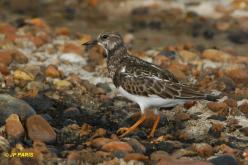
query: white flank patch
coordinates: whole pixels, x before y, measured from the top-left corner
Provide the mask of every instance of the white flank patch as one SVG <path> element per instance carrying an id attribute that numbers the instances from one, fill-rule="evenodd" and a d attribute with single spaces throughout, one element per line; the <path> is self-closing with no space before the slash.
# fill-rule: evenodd
<path id="1" fill-rule="evenodd" d="M 121 95 L 132 101 L 137 103 L 137 105 L 138 103 L 143 114 L 145 109 L 155 107 L 171 107 L 176 106 L 176 105 L 185 103 L 188 100 L 180 99 L 165 99 L 160 97 L 156 95 L 152 95 L 148 97 L 143 96 L 133 95 L 129 93 L 121 87 L 118 88 L 118 89 Z"/>

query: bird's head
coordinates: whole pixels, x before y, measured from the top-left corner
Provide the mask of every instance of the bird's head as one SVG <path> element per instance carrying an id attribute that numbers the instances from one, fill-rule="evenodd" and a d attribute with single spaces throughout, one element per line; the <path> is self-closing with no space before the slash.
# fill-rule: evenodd
<path id="1" fill-rule="evenodd" d="M 95 39 L 87 42 L 82 45 L 84 45 L 88 48 L 92 48 L 91 47 L 98 44 L 99 45 L 103 47 L 106 53 L 107 54 L 121 47 L 123 47 L 123 41 L 122 37 L 119 33 L 113 32 L 103 32 Z"/>

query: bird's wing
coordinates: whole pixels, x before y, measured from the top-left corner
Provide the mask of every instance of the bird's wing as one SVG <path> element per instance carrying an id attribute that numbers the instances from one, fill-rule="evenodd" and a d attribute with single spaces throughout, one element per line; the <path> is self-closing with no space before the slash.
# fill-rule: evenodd
<path id="1" fill-rule="evenodd" d="M 174 78 L 173 74 L 168 71 L 164 71 L 159 68 L 150 65 L 148 66 L 140 64 L 132 64 L 127 65 L 121 65 L 117 71 L 114 77 L 114 83 L 117 88 L 121 86 L 125 90 L 130 93 L 135 95 L 150 96 L 155 95 L 164 98 L 187 99 L 206 99 L 206 95 L 198 91 L 196 87 L 194 87 L 181 83 Z M 167 72 L 170 73 L 168 77 Z"/>

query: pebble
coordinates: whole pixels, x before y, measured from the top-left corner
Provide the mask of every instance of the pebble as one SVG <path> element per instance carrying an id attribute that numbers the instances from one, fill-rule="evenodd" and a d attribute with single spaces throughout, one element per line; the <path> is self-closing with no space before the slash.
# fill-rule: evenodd
<path id="1" fill-rule="evenodd" d="M 107 131 L 106 130 L 102 128 L 98 128 L 95 132 L 91 138 L 102 137 L 106 135 Z"/>
<path id="2" fill-rule="evenodd" d="M 213 111 L 214 112 L 221 112 L 227 109 L 228 107 L 226 103 L 220 102 L 209 102 L 207 105 L 209 109 Z"/>
<path id="3" fill-rule="evenodd" d="M 98 137 L 100 138 L 93 139 L 90 143 L 91 146 L 96 148 L 100 148 L 104 145 L 108 143 L 113 141 L 113 139 L 102 137 Z"/>
<path id="4" fill-rule="evenodd" d="M 202 55 L 203 58 L 208 59 L 212 61 L 219 62 L 226 62 L 231 60 L 232 58 L 230 54 L 214 49 L 208 49 L 204 51 Z"/>
<path id="5" fill-rule="evenodd" d="M 188 113 L 182 112 L 178 112 L 180 113 L 176 113 L 175 116 L 175 120 L 185 121 L 190 119 L 190 115 Z"/>
<path id="6" fill-rule="evenodd" d="M 185 50 L 180 50 L 182 51 L 179 51 L 180 58 L 185 62 L 192 62 L 192 61 L 197 59 L 197 57 L 198 57 L 196 53 Z"/>
<path id="7" fill-rule="evenodd" d="M 134 151 L 134 152 L 139 153 L 146 153 L 146 149 L 144 145 L 140 143 L 137 139 L 133 138 L 128 138 L 126 142 L 131 145 Z"/>
<path id="8" fill-rule="evenodd" d="M 233 107 L 231 108 L 237 107 L 237 101 L 233 99 L 227 99 L 223 102 L 226 103 L 229 107 Z"/>
<path id="9" fill-rule="evenodd" d="M 82 66 L 86 64 L 86 60 L 79 55 L 74 53 L 63 53 L 63 54 L 59 56 L 59 59 L 62 61 L 66 63 L 69 63 L 67 62 L 74 64 L 78 64 L 82 65 Z"/>
<path id="10" fill-rule="evenodd" d="M 9 74 L 9 70 L 7 66 L 2 63 L 0 63 L 0 73 L 2 73 L 4 75 L 8 75 Z"/>
<path id="11" fill-rule="evenodd" d="M 0 124 L 4 124 L 5 120 L 12 114 L 14 114 L 14 113 L 18 115 L 22 121 L 26 119 L 28 117 L 32 115 L 36 114 L 35 110 L 29 105 L 24 101 L 20 99 L 18 99 L 6 94 L 0 94 Z"/>
<path id="12" fill-rule="evenodd" d="M 53 81 L 53 85 L 54 84 L 56 89 L 61 90 L 71 89 L 69 88 L 72 86 L 71 82 L 70 82 L 66 80 L 60 80 L 56 79 Z"/>
<path id="13" fill-rule="evenodd" d="M 214 152 L 213 147 L 206 143 L 199 143 L 197 144 L 193 144 L 192 148 L 201 156 L 203 157 L 206 156 L 208 157 L 213 155 Z"/>
<path id="14" fill-rule="evenodd" d="M 33 81 L 35 79 L 35 75 L 32 74 L 32 73 L 22 70 L 18 70 L 20 69 L 16 70 L 15 70 L 13 74 L 13 78 L 19 80 Z"/>
<path id="15" fill-rule="evenodd" d="M 65 43 L 67 44 L 63 45 L 62 52 L 67 53 L 74 53 L 79 55 L 82 54 L 83 48 L 82 50 L 82 46 L 72 43 Z"/>
<path id="16" fill-rule="evenodd" d="M 212 158 L 208 161 L 210 162 L 214 165 L 238 165 L 238 163 L 236 159 L 232 156 L 228 155 L 220 155 L 222 156 L 218 156 L 214 158 Z"/>
<path id="17" fill-rule="evenodd" d="M 246 136 L 248 136 L 248 127 L 245 127 L 239 130 Z"/>
<path id="18" fill-rule="evenodd" d="M 248 116 L 248 103 L 246 102 L 243 103 L 238 107 L 240 111 L 246 115 L 247 118 Z"/>
<path id="19" fill-rule="evenodd" d="M 246 69 L 242 68 L 236 68 L 232 69 L 229 69 L 225 72 L 226 76 L 230 77 L 234 82 L 239 83 L 244 83 L 248 82 L 248 71 Z"/>
<path id="20" fill-rule="evenodd" d="M 12 63 L 13 59 L 12 53 L 8 51 L 0 51 L 0 63 L 5 64 L 3 65 L 7 66 Z"/>
<path id="21" fill-rule="evenodd" d="M 10 145 L 7 139 L 5 139 L 1 134 L 0 137 L 0 151 L 6 151 L 6 152 L 10 149 Z"/>
<path id="22" fill-rule="evenodd" d="M 19 63 L 20 64 L 24 64 L 28 63 L 29 59 L 28 61 L 28 57 L 21 51 L 16 49 L 14 50 L 10 50 L 12 54 L 12 56 L 15 62 Z"/>
<path id="23" fill-rule="evenodd" d="M 34 115 L 30 117 L 29 117 L 26 122 L 27 132 L 28 130 L 28 137 L 32 140 L 39 140 L 47 143 L 51 143 L 55 142 L 56 138 L 56 134 L 53 129 L 48 122 L 39 115 Z"/>
<path id="24" fill-rule="evenodd" d="M 20 121 L 18 115 L 14 114 L 11 114 L 6 120 L 5 128 L 7 135 L 8 139 L 13 140 L 19 141 L 23 137 L 25 132 L 21 122 Z"/>
<path id="25" fill-rule="evenodd" d="M 59 71 L 57 66 L 53 65 L 48 65 L 45 71 L 45 74 L 47 77 L 58 78 L 60 77 L 60 71 Z"/>
<path id="26" fill-rule="evenodd" d="M 116 141 L 112 141 L 114 142 L 110 142 L 106 144 L 104 144 L 101 148 L 101 150 L 109 152 L 118 151 L 118 150 L 128 152 L 126 153 L 133 152 L 133 148 L 128 143 L 124 142 Z"/>
<path id="27" fill-rule="evenodd" d="M 80 114 L 80 112 L 78 108 L 74 107 L 72 107 L 65 109 L 63 112 L 63 116 L 66 118 L 74 118 L 79 116 Z"/>
<path id="28" fill-rule="evenodd" d="M 147 161 L 148 159 L 148 157 L 142 154 L 138 153 L 129 153 L 125 155 L 124 160 L 127 162 L 131 160 L 143 161 Z"/>

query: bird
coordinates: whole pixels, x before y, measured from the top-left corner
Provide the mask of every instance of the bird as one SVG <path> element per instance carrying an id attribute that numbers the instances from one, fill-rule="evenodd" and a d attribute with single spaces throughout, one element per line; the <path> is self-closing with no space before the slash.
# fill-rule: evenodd
<path id="1" fill-rule="evenodd" d="M 82 44 L 88 49 L 96 45 L 99 45 L 105 50 L 108 73 L 119 93 L 126 98 L 138 104 L 141 112 L 141 116 L 139 120 L 130 127 L 120 129 L 122 133 L 120 137 L 123 137 L 134 131 L 137 127 L 145 121 L 148 117 L 146 112 L 151 108 L 155 115 L 156 116 L 151 130 L 147 138 L 153 137 L 158 125 L 160 120 L 159 109 L 163 107 L 165 108 L 169 107 L 173 107 L 179 104 L 183 104 L 190 100 L 205 100 L 214 101 L 220 97 L 210 94 L 206 94 L 206 92 L 200 92 L 196 86 L 192 84 L 187 84 L 178 80 L 169 70 L 160 68 L 159 66 L 141 59 L 130 54 L 128 50 L 125 46 L 122 36 L 117 32 L 104 32 L 99 34 L 97 38 Z"/>

